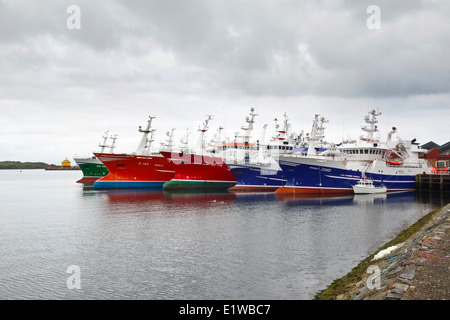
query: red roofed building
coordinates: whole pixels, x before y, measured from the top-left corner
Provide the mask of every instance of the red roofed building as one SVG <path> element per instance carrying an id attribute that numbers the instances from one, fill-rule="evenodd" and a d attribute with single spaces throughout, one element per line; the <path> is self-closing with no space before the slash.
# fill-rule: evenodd
<path id="1" fill-rule="evenodd" d="M 450 173 L 450 141 L 440 146 L 433 142 L 429 142 L 421 147 L 429 151 L 422 157 L 428 160 L 436 169 L 436 173 Z"/>

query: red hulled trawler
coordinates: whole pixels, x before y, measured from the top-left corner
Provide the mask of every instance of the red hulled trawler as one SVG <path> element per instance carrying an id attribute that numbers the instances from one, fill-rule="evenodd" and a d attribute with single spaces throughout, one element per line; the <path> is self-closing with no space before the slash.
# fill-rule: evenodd
<path id="1" fill-rule="evenodd" d="M 167 161 L 159 152 L 151 152 L 151 144 L 153 141 L 153 136 L 155 129 L 151 129 L 151 123 L 154 118 L 150 116 L 148 122 L 146 129 L 139 127 L 139 131 L 143 134 L 139 145 L 135 153 L 127 154 L 101 153 L 94 153 L 97 158 L 108 168 L 109 174 L 95 181 L 94 188 L 100 189 L 117 188 L 161 188 L 165 183 L 173 178 L 175 173 L 172 164 Z"/>
<path id="2" fill-rule="evenodd" d="M 205 133 L 208 129 L 208 124 L 212 117 L 208 115 L 206 120 L 201 128 L 199 128 L 200 135 L 199 140 L 193 152 L 169 152 L 161 151 L 161 154 L 172 164 L 175 171 L 174 177 L 163 185 L 163 190 L 169 190 L 214 189 L 215 190 L 221 189 L 225 190 L 235 185 L 236 181 L 235 177 L 222 158 L 213 152 L 207 152 L 205 145 Z"/>

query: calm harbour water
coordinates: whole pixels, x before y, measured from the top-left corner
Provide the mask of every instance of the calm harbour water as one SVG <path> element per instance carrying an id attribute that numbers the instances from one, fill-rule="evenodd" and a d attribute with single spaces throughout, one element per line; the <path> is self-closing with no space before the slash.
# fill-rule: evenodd
<path id="1" fill-rule="evenodd" d="M 81 171 L 0 170 L 0 299 L 97 299 L 208 300 L 252 299 L 283 300 L 310 299 L 334 280 L 343 276 L 361 261 L 400 232 L 434 209 L 444 205 L 449 201 L 442 196 L 432 197 L 406 193 L 328 198 L 279 198 L 270 193 L 257 194 L 213 193 L 173 193 L 144 190 L 101 191 L 75 183 L 82 176 Z M 73 275 L 65 271 L 72 265 L 79 266 L 80 289 L 69 289 L 66 281 Z"/>

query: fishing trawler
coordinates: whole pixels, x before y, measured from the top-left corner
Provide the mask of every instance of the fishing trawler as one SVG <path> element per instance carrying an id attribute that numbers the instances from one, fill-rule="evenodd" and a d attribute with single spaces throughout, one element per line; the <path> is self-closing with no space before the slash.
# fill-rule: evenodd
<path id="1" fill-rule="evenodd" d="M 97 158 L 108 168 L 109 174 L 95 181 L 94 188 L 98 189 L 119 188 L 162 188 L 163 184 L 173 178 L 175 172 L 171 164 L 158 152 L 152 152 L 151 149 L 155 129 L 151 129 L 151 125 L 152 121 L 155 117 L 150 116 L 145 130 L 139 127 L 139 131 L 143 134 L 140 142 L 135 152 L 130 154 L 98 153 L 94 153 Z"/>
<path id="2" fill-rule="evenodd" d="M 73 158 L 74 160 L 82 171 L 83 177 L 79 180 L 75 182 L 79 183 L 88 184 L 92 184 L 98 179 L 107 175 L 109 172 L 105 165 L 95 156 L 87 157 L 80 157 L 74 156 Z M 103 143 L 99 143 L 100 149 L 100 153 L 104 153 L 106 148 L 110 148 L 109 149 L 112 154 L 115 147 L 115 140 L 117 139 L 117 135 L 109 137 L 108 135 L 109 131 L 106 131 L 103 137 Z M 111 146 L 106 144 L 108 138 L 112 140 Z"/>
<path id="3" fill-rule="evenodd" d="M 381 142 L 379 136 L 374 136 L 378 131 L 377 118 L 381 113 L 372 109 L 364 118 L 366 125 L 361 129 L 368 134 L 360 137 L 359 141 L 348 141 L 343 143 L 335 149 L 330 149 L 314 155 L 315 146 L 314 140 L 310 141 L 308 148 L 309 156 L 285 155 L 280 156 L 279 162 L 282 169 L 288 174 L 286 185 L 276 190 L 275 194 L 303 194 L 307 193 L 316 194 L 353 193 L 353 186 L 363 177 L 371 179 L 375 186 L 385 185 L 388 191 L 415 190 L 415 174 L 429 172 L 430 167 L 425 160 L 419 158 L 419 153 L 426 151 L 419 148 L 415 140 L 403 140 L 399 138 L 394 142 L 391 135 L 398 131 L 395 127 L 388 134 L 387 141 Z"/>
<path id="4" fill-rule="evenodd" d="M 283 186 L 286 182 L 286 178 L 284 173 L 276 160 L 279 154 L 291 153 L 295 145 L 292 141 L 292 137 L 290 134 L 290 125 L 288 117 L 285 113 L 284 125 L 281 129 L 275 117 L 275 126 L 276 132 L 268 144 L 264 143 L 267 125 L 263 125 L 263 133 L 251 155 L 246 157 L 237 159 L 227 157 L 227 164 L 233 173 L 237 180 L 237 184 L 228 190 L 233 191 L 257 191 L 272 192 Z M 245 132 L 244 137 L 244 144 L 251 145 L 249 141 L 253 127 L 254 119 L 256 115 L 252 107 L 249 117 L 246 118 L 247 125 L 242 128 Z"/>
<path id="5" fill-rule="evenodd" d="M 201 189 L 208 190 L 212 189 L 217 190 L 225 190 L 235 185 L 236 180 L 233 174 L 224 161 L 222 157 L 214 152 L 208 152 L 205 140 L 205 134 L 209 128 L 208 125 L 213 116 L 208 115 L 202 127 L 199 128 L 199 138 L 194 150 L 190 151 L 186 150 L 181 152 L 177 152 L 161 151 L 161 153 L 170 163 L 175 171 L 174 177 L 163 185 L 163 190 L 186 190 Z"/>

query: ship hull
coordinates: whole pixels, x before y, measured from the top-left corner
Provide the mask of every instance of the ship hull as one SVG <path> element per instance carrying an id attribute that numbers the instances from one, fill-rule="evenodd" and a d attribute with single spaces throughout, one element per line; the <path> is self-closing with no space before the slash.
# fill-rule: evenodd
<path id="1" fill-rule="evenodd" d="M 306 158 L 294 158 L 282 157 L 279 162 L 280 166 L 286 173 L 287 181 L 285 185 L 276 191 L 277 194 L 353 194 L 353 187 L 362 177 L 362 170 L 351 170 L 347 168 L 339 161 L 310 159 Z M 385 166 L 386 170 L 377 169 L 386 173 L 364 171 L 365 177 L 373 181 L 375 186 L 385 185 L 388 192 L 397 191 L 410 191 L 415 190 L 415 172 L 405 174 L 401 174 Z"/>
<path id="2" fill-rule="evenodd" d="M 103 163 L 99 159 L 95 157 L 78 158 L 74 158 L 74 160 L 77 164 L 80 169 L 82 170 L 83 176 L 77 183 L 89 184 L 93 184 L 96 180 L 107 175 L 109 171 Z"/>
<path id="3" fill-rule="evenodd" d="M 225 190 L 236 185 L 236 180 L 233 174 L 226 164 L 224 163 L 222 158 L 185 153 L 160 152 L 172 165 L 175 171 L 175 174 L 172 180 L 165 183 L 162 189 L 169 190 L 182 190 L 203 189 L 208 190 L 212 189 L 221 190 Z"/>
<path id="4" fill-rule="evenodd" d="M 171 180 L 174 176 L 174 171 L 172 166 L 164 157 L 159 154 L 154 154 L 150 156 L 119 154 L 95 153 L 95 154 L 109 170 L 109 174 L 95 181 L 94 188 L 99 189 L 137 188 L 162 188 L 165 182 Z"/>
<path id="5" fill-rule="evenodd" d="M 248 164 L 235 164 L 229 163 L 228 166 L 237 180 L 236 185 L 229 189 L 232 191 L 252 191 L 272 192 L 285 185 L 286 181 L 285 173 L 281 170 L 273 169 L 268 165 Z"/>

